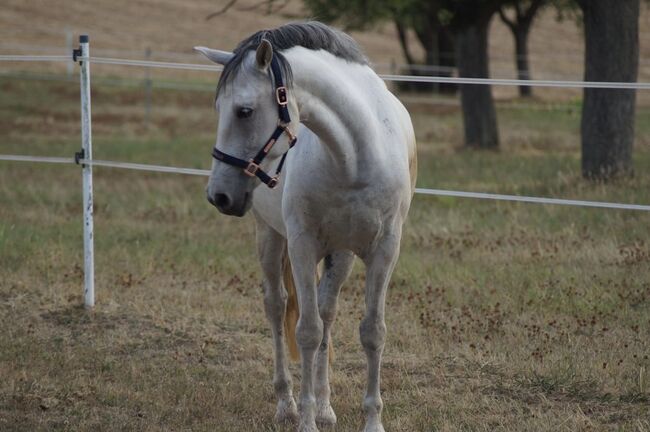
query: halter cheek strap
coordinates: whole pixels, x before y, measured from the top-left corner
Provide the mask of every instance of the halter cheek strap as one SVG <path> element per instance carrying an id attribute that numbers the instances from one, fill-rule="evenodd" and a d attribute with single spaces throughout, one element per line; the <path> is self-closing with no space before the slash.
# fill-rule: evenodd
<path id="1" fill-rule="evenodd" d="M 280 66 L 275 56 L 271 59 L 271 68 L 274 79 L 274 86 L 276 101 L 278 108 L 278 125 L 269 139 L 253 158 L 248 160 L 241 159 L 230 155 L 223 152 L 216 147 L 212 150 L 212 156 L 216 159 L 227 164 L 241 168 L 246 175 L 258 178 L 270 188 L 274 188 L 276 186 L 288 152 L 297 142 L 297 137 L 289 130 L 288 125 L 291 121 L 288 109 L 288 98 L 287 89 L 284 85 Z M 287 133 L 289 140 L 289 149 L 284 153 L 273 177 L 269 176 L 265 171 L 261 169 L 260 164 L 268 154 L 277 141 L 283 133 Z"/>

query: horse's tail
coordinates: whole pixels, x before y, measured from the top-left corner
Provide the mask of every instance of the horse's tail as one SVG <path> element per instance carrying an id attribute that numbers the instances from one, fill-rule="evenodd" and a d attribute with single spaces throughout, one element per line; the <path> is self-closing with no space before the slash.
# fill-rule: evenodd
<path id="1" fill-rule="evenodd" d="M 285 336 L 290 358 L 295 361 L 299 361 L 299 353 L 296 338 L 296 328 L 299 315 L 299 308 L 295 284 L 293 278 L 291 264 L 287 253 L 285 250 L 282 263 L 283 269 L 283 277 L 284 285 L 288 295 L 284 322 Z"/>
<path id="2" fill-rule="evenodd" d="M 282 263 L 283 279 L 285 288 L 288 296 L 284 322 L 285 338 L 288 348 L 290 358 L 294 361 L 299 361 L 300 358 L 296 338 L 296 328 L 300 313 L 299 308 L 295 284 L 293 277 L 291 264 L 287 253 L 285 250 Z M 330 339 L 329 348 L 329 361 L 332 362 L 334 358 L 334 353 L 333 346 Z M 315 276 L 317 285 L 319 280 L 318 271 Z"/>

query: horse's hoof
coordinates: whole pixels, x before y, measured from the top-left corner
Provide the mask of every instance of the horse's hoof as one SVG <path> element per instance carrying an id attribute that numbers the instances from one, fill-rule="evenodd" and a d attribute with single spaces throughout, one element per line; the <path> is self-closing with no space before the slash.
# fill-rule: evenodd
<path id="1" fill-rule="evenodd" d="M 279 400 L 277 406 L 275 417 L 275 421 L 278 423 L 289 423 L 294 424 L 298 422 L 299 417 L 297 407 L 293 397 L 292 398 Z"/>
<path id="2" fill-rule="evenodd" d="M 316 419 L 316 423 L 320 426 L 326 427 L 330 427 L 335 425 L 337 421 L 337 417 L 333 409 L 329 403 L 317 404 Z"/>
<path id="3" fill-rule="evenodd" d="M 374 421 L 370 421 L 366 423 L 364 430 L 364 432 L 385 432 L 385 431 L 381 422 Z"/>
<path id="4" fill-rule="evenodd" d="M 314 422 L 309 423 L 309 422 L 306 423 L 300 422 L 298 429 L 298 432 L 319 432 Z"/>

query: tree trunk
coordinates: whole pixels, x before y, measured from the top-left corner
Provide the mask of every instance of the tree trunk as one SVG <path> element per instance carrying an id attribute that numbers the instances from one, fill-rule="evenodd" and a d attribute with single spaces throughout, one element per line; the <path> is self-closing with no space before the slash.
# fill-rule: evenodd
<path id="1" fill-rule="evenodd" d="M 417 67 L 419 63 L 412 54 L 408 42 L 408 29 L 404 23 L 396 18 L 394 21 L 401 47 L 408 65 L 405 70 L 400 70 L 396 73 L 404 73 L 408 75 L 418 76 L 423 75 L 429 75 L 430 72 Z M 436 65 L 438 57 L 437 45 L 434 45 L 435 39 L 432 37 L 423 37 L 424 33 L 415 33 L 425 51 L 425 61 L 424 65 Z M 402 91 L 426 92 L 430 92 L 437 89 L 437 85 L 433 83 L 409 82 L 397 82 L 397 88 Z"/>
<path id="2" fill-rule="evenodd" d="M 582 144 L 582 172 L 584 177 L 591 179 L 606 179 L 616 175 L 632 175 L 632 156 L 634 137 L 635 107 L 636 91 L 619 89 L 585 89 L 581 126 Z M 639 0 L 619 0 L 614 6 L 610 0 L 583 0 L 579 2 L 583 11 L 585 34 L 585 81 L 637 82 L 638 73 L 639 47 L 638 25 L 639 17 Z"/>
<path id="3" fill-rule="evenodd" d="M 499 142 L 496 115 L 490 85 L 471 85 L 463 84 L 461 88 L 461 98 L 464 124 L 465 146 L 471 148 L 494 149 L 498 148 Z M 488 31 L 490 19 L 479 21 L 460 30 L 458 34 L 457 47 L 458 53 L 457 62 L 460 77 L 485 78 L 489 77 L 488 46 Z"/>
<path id="4" fill-rule="evenodd" d="M 408 64 L 414 64 L 415 61 L 413 56 L 411 53 L 410 48 L 408 42 L 407 28 L 399 19 L 395 19 L 394 22 L 402 50 L 405 58 Z"/>
<path id="5" fill-rule="evenodd" d="M 429 66 L 439 66 L 438 35 L 438 25 L 437 18 L 434 20 L 423 20 L 423 23 L 419 29 L 415 28 L 415 33 L 425 51 L 425 58 L 424 65 Z M 438 92 L 438 83 L 412 83 L 417 85 L 415 88 L 416 91 L 425 92 L 433 91 Z M 414 75 L 437 75 L 439 73 L 424 69 L 416 69 Z"/>
<path id="6" fill-rule="evenodd" d="M 456 63 L 455 44 L 453 35 L 451 31 L 448 27 L 441 27 L 438 32 L 438 45 L 440 64 L 443 68 L 448 68 L 448 70 L 441 70 L 439 76 L 448 77 L 452 77 L 453 75 L 451 68 L 456 68 Z M 454 83 L 442 83 L 439 87 L 440 92 L 446 94 L 455 94 L 458 90 L 458 85 Z"/>
<path id="7" fill-rule="evenodd" d="M 528 44 L 529 26 L 522 25 L 516 28 L 515 33 L 516 61 L 518 80 L 532 80 L 530 71 L 528 53 Z M 532 97 L 532 90 L 530 86 L 523 85 L 519 87 L 519 93 L 521 97 Z"/>
<path id="8" fill-rule="evenodd" d="M 511 5 L 514 9 L 515 14 L 514 19 L 510 19 L 506 13 L 503 5 L 498 11 L 502 21 L 505 23 L 512 33 L 515 40 L 515 56 L 518 79 L 523 80 L 528 80 L 532 79 L 529 66 L 528 47 L 528 38 L 532 24 L 538 12 L 544 5 L 548 3 L 548 0 L 532 0 L 525 9 L 522 9 L 522 3 L 516 2 Z M 532 87 L 523 85 L 519 87 L 519 92 L 521 97 L 532 97 Z"/>

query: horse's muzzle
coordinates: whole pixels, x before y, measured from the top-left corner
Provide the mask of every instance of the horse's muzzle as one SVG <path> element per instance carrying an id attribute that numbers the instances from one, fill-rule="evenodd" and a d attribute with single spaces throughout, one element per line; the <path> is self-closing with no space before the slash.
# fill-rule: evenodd
<path id="1" fill-rule="evenodd" d="M 213 195 L 207 194 L 207 200 L 219 210 L 223 214 L 240 217 L 244 216 L 250 206 L 249 193 L 245 193 L 242 200 L 234 200 L 229 194 L 223 193 L 217 193 Z"/>

